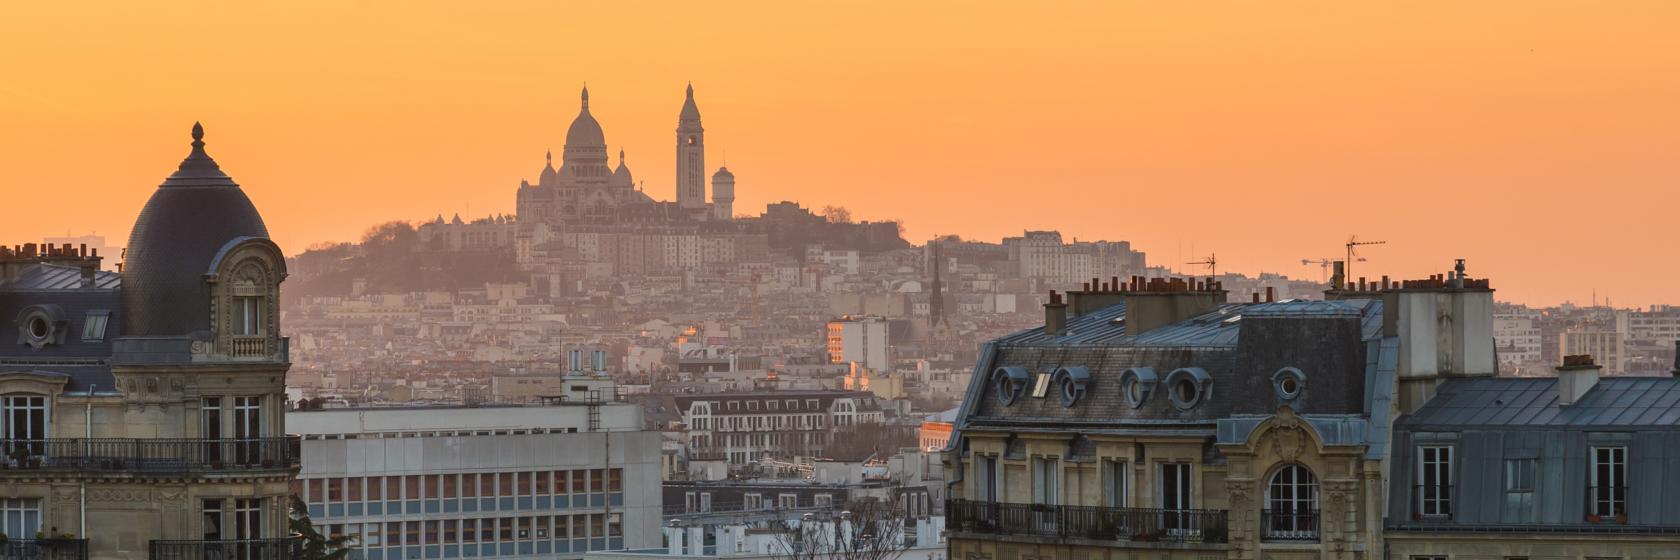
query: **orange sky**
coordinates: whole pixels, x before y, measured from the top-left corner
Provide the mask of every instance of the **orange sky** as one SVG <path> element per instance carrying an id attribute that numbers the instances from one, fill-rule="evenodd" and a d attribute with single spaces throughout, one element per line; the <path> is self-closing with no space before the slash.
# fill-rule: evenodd
<path id="1" fill-rule="evenodd" d="M 53 235 L 98 231 L 119 247 L 144 200 L 187 152 L 191 122 L 204 121 L 209 151 L 254 199 L 278 242 L 291 253 L 319 241 L 352 239 L 377 221 L 513 211 L 515 187 L 540 171 L 544 149 L 559 150 L 585 80 L 613 151 L 623 145 L 635 174 L 657 198 L 672 198 L 674 127 L 685 81 L 693 80 L 708 133 L 709 167 L 727 159 L 739 179 L 737 212 L 759 212 L 769 200 L 846 205 L 861 219 L 904 219 L 912 241 L 946 233 L 994 241 L 1028 228 L 1059 229 L 1069 236 L 1131 240 L 1161 265 L 1216 251 L 1223 269 L 1319 277 L 1300 259 L 1338 256 L 1349 233 L 1386 241 L 1357 272 L 1419 278 L 1468 257 L 1471 275 L 1493 277 L 1500 298 L 1542 305 L 1607 295 L 1618 305 L 1679 304 L 1674 238 L 1680 131 L 1680 4 L 1669 2 L 1275 2 L 1034 4 L 888 3 L 865 9 L 854 3 L 585 3 L 501 2 L 346 2 L 175 6 L 123 3 L 65 9 L 50 1 L 9 5 L 0 25 L 0 241 L 19 243 Z"/>

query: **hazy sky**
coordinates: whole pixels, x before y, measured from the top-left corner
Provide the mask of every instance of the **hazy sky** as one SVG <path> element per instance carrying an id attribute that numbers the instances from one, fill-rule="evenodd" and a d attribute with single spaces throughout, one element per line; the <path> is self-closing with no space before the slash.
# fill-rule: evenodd
<path id="1" fill-rule="evenodd" d="M 613 153 L 622 145 L 635 176 L 659 199 L 673 197 L 674 128 L 685 82 L 693 80 L 707 130 L 710 168 L 725 160 L 738 177 L 736 211 L 757 213 L 770 201 L 845 205 L 862 219 L 903 219 L 916 243 L 940 233 L 990 240 L 1032 229 L 1056 229 L 1082 239 L 1129 239 L 1161 265 L 1217 252 L 1222 269 L 1319 277 L 1302 258 L 1337 257 L 1350 233 L 1385 241 L 1356 272 L 1412 278 L 1446 270 L 1454 257 L 1468 258 L 1472 276 L 1492 276 L 1499 298 L 1541 305 L 1608 295 L 1617 305 L 1680 304 L 1675 236 L 1680 118 L 1680 3 L 1530 2 L 1116 3 L 858 3 L 360 2 L 199 5 L 17 3 L 0 21 L 0 242 L 17 243 L 65 233 L 101 232 L 118 247 L 150 192 L 187 153 L 191 122 L 204 122 L 209 151 L 255 200 L 276 240 L 291 253 L 319 241 L 353 239 L 375 221 L 513 212 L 515 187 L 541 170 L 544 150 L 559 150 L 585 81 Z"/>

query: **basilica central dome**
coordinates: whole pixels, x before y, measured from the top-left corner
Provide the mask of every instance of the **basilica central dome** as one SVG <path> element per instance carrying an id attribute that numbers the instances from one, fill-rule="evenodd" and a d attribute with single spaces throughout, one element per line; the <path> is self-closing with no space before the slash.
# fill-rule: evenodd
<path id="1" fill-rule="evenodd" d="M 600 147 L 604 150 L 606 145 L 602 128 L 589 111 L 589 94 L 586 86 L 582 92 L 582 107 L 580 113 L 571 124 L 567 134 L 565 145 L 567 148 Z"/>

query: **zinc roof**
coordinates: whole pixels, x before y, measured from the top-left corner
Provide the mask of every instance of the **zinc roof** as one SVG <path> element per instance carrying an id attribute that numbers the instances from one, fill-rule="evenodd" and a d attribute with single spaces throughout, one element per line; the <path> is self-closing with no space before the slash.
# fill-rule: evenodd
<path id="1" fill-rule="evenodd" d="M 1574 404 L 1566 406 L 1559 405 L 1556 378 L 1501 378 L 1453 379 L 1441 385 L 1436 396 L 1420 410 L 1401 419 L 1399 426 L 1415 429 L 1485 427 L 1527 428 L 1532 427 L 1586 427 L 1590 428 L 1653 427 L 1680 428 L 1680 379 L 1660 377 L 1603 377 Z"/>

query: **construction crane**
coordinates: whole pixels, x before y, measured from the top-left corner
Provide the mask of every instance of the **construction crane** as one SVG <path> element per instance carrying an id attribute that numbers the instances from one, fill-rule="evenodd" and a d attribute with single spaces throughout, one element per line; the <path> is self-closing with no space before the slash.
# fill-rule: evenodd
<path id="1" fill-rule="evenodd" d="M 1345 271 L 1346 275 L 1344 281 L 1350 284 L 1354 282 L 1355 277 L 1352 272 L 1352 263 L 1357 254 L 1356 248 L 1361 246 L 1380 245 L 1386 244 L 1386 241 L 1360 241 L 1357 235 L 1351 235 L 1346 243 L 1347 257 L 1347 262 Z"/>
<path id="2" fill-rule="evenodd" d="M 1199 266 L 1207 266 L 1209 269 L 1209 273 L 1210 277 L 1217 278 L 1217 264 L 1216 255 L 1210 254 L 1205 260 L 1201 261 L 1185 263 L 1188 265 Z"/>
<path id="3" fill-rule="evenodd" d="M 1335 260 L 1326 258 L 1319 259 L 1302 259 L 1300 264 L 1305 265 L 1317 264 L 1321 266 L 1321 283 L 1328 283 L 1328 272 Z M 1366 260 L 1364 257 L 1359 257 L 1355 260 L 1362 262 Z"/>

